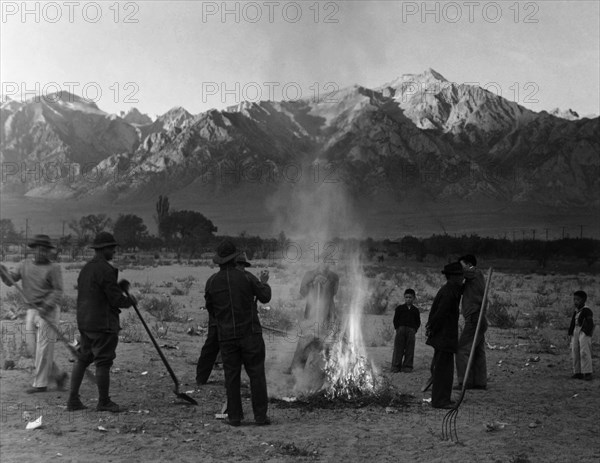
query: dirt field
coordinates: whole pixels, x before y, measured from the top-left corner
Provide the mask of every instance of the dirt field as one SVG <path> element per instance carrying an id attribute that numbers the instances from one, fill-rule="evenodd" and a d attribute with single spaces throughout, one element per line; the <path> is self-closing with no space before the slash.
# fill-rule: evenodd
<path id="1" fill-rule="evenodd" d="M 2 346 L 0 361 L 15 360 L 16 369 L 1 371 L 0 455 L 3 462 L 57 461 L 74 462 L 176 461 L 181 462 L 286 462 L 290 461 L 359 462 L 597 462 L 600 458 L 600 398 L 599 329 L 594 334 L 594 381 L 572 380 L 566 332 L 572 290 L 587 290 L 597 325 L 600 321 L 598 308 L 600 279 L 599 275 L 516 275 L 498 272 L 494 275 L 492 300 L 519 315 L 513 329 L 491 328 L 487 334 L 489 387 L 487 391 L 468 391 L 457 418 L 459 445 L 439 439 L 445 410 L 435 410 L 422 400 L 431 396 L 419 391 L 427 376 L 433 349 L 425 345 L 424 332 L 418 331 L 414 373 L 390 374 L 393 309 L 403 290 L 392 292 L 386 314 L 366 316 L 363 324 L 368 353 L 383 375 L 400 393 L 412 395 L 406 406 L 320 409 L 288 408 L 278 403 L 270 404 L 271 427 L 254 426 L 248 388 L 242 389 L 246 419 L 242 427 L 233 428 L 215 418 L 224 401 L 223 370 L 215 370 L 208 385 L 195 389 L 195 364 L 205 337 L 186 334 L 189 328 L 205 324 L 202 290 L 207 277 L 215 270 L 205 266 L 170 266 L 124 268 L 120 276 L 129 279 L 141 295 L 140 306 L 163 294 L 177 304 L 178 321 L 160 323 L 146 311 L 142 312 L 156 334 L 183 386 L 200 403 L 197 407 L 182 402 L 172 393 L 173 383 L 140 324 L 124 309 L 121 320 L 125 328 L 112 373 L 111 397 L 128 411 L 117 415 L 95 412 L 96 388 L 85 380 L 80 394 L 90 410 L 68 413 L 65 408 L 68 393 L 53 390 L 32 396 L 24 393 L 32 378 L 32 360 L 22 356 L 23 320 L 2 321 Z M 442 281 L 438 266 L 398 271 L 387 264 L 367 271 L 374 284 L 416 288 L 423 323 L 427 320 L 430 302 Z M 265 333 L 269 392 L 273 399 L 291 395 L 291 378 L 283 373 L 293 354 L 296 339 L 293 326 L 285 337 Z M 296 295 L 302 268 L 278 265 L 270 267 L 273 291 L 272 308 L 294 315 L 304 304 Z M 62 264 L 66 295 L 74 298 L 76 278 L 81 264 Z M 74 310 L 63 313 L 61 327 L 65 333 L 74 334 Z M 56 356 L 60 366 L 70 373 L 69 352 L 59 343 Z M 43 417 L 43 428 L 25 431 L 27 411 L 32 418 Z M 2 287 L 3 304 L 8 304 L 12 290 Z M 486 424 L 505 423 L 503 428 L 487 432 Z M 344 302 L 343 271 L 339 299 Z"/>

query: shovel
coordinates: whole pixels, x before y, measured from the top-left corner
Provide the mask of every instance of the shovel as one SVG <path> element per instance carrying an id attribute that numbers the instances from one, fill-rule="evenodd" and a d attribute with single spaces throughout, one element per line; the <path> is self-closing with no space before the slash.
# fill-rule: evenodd
<path id="1" fill-rule="evenodd" d="M 197 401 L 191 397 L 184 393 L 179 391 L 179 382 L 174 372 L 168 362 L 165 356 L 161 350 L 157 342 L 151 332 L 148 326 L 142 316 L 138 308 L 136 303 L 132 303 L 133 307 L 136 313 L 140 319 L 154 346 L 162 360 L 170 375 L 175 385 L 174 393 L 180 398 L 194 405 L 198 405 Z M 122 288 L 127 296 L 129 297 L 128 289 Z"/>

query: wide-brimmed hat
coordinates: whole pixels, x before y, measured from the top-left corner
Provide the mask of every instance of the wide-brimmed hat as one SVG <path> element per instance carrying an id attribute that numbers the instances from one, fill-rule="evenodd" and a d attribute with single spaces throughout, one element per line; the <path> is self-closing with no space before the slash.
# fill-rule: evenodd
<path id="1" fill-rule="evenodd" d="M 90 247 L 94 249 L 99 249 L 107 247 L 117 246 L 119 245 L 112 234 L 108 232 L 99 232 L 96 236 L 93 242 Z"/>
<path id="2" fill-rule="evenodd" d="M 249 263 L 245 252 L 241 252 L 236 258 L 236 263 L 240 264 L 246 267 L 250 267 L 251 265 L 250 261 Z"/>
<path id="3" fill-rule="evenodd" d="M 218 265 L 221 265 L 234 259 L 240 254 L 231 240 L 225 240 L 219 244 L 216 251 L 216 254 L 213 258 L 213 262 Z"/>
<path id="4" fill-rule="evenodd" d="M 446 275 L 464 275 L 464 272 L 462 266 L 459 262 L 453 262 L 444 266 L 444 268 L 441 273 L 445 274 Z"/>
<path id="5" fill-rule="evenodd" d="M 54 249 L 55 247 L 56 246 L 52 245 L 51 241 L 48 235 L 43 234 L 39 234 L 34 236 L 32 240 L 28 245 L 30 248 L 34 248 L 39 246 L 51 249 Z"/>

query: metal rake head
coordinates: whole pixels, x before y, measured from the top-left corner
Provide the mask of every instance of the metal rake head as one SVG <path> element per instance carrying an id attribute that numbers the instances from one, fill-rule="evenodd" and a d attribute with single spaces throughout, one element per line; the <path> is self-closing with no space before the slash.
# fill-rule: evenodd
<path id="1" fill-rule="evenodd" d="M 458 412 L 458 406 L 455 406 L 454 408 L 447 412 L 443 419 L 442 424 L 442 440 L 450 440 L 458 443 L 457 427 L 456 423 Z"/>

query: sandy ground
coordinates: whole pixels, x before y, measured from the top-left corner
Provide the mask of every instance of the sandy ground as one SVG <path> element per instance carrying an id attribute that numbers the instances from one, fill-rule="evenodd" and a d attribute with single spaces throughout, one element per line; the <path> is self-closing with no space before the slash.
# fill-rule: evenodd
<path id="1" fill-rule="evenodd" d="M 28 395 L 23 392 L 32 379 L 31 360 L 20 358 L 15 370 L 1 370 L 0 456 L 3 461 L 127 462 L 131 461 L 224 462 L 257 462 L 320 461 L 371 462 L 403 461 L 426 462 L 597 462 L 600 458 L 600 370 L 597 351 L 594 358 L 595 380 L 587 381 L 572 380 L 565 332 L 556 331 L 555 349 L 540 352 L 526 329 L 490 329 L 488 357 L 489 390 L 468 392 L 456 420 L 460 444 L 440 440 L 444 410 L 431 409 L 423 400 L 431 395 L 419 391 L 427 376 L 433 349 L 425 345 L 424 333 L 418 331 L 414 373 L 389 373 L 393 343 L 380 340 L 382 330 L 391 323 L 393 309 L 381 316 L 367 315 L 364 324 L 369 356 L 400 392 L 413 395 L 408 406 L 389 414 L 384 407 L 373 406 L 357 409 L 319 409 L 313 410 L 282 408 L 276 403 L 270 404 L 271 427 L 254 426 L 248 389 L 242 389 L 246 420 L 241 428 L 233 428 L 215 418 L 224 401 L 223 370 L 215 370 L 208 385 L 195 389 L 195 365 L 204 337 L 185 334 L 188 327 L 201 323 L 207 315 L 198 309 L 202 303 L 201 290 L 207 276 L 214 270 L 207 267 L 172 266 L 124 270 L 121 275 L 137 283 L 151 282 L 156 285 L 192 274 L 196 279 L 188 296 L 181 296 L 182 310 L 194 321 L 169 324 L 167 335 L 158 342 L 178 348 L 164 350 L 182 385 L 199 402 L 199 406 L 188 405 L 175 396 L 171 379 L 146 335 L 142 342 L 120 343 L 112 374 L 111 397 L 128 411 L 118 414 L 95 412 L 96 387 L 84 380 L 80 396 L 91 409 L 72 413 L 65 411 L 67 393 L 52 389 L 42 394 Z M 274 398 L 290 394 L 291 378 L 283 373 L 296 347 L 293 332 L 288 338 L 265 334 L 269 391 Z M 273 300 L 290 298 L 290 272 L 272 269 Z M 21 335 L 19 322 L 3 321 L 2 341 Z M 66 294 L 75 295 L 74 283 L 79 269 L 64 267 Z M 24 412 L 43 417 L 42 429 L 25 430 Z M 69 352 L 59 344 L 56 355 L 59 366 L 70 372 Z M 73 327 L 74 313 L 62 315 L 62 329 Z M 487 432 L 485 423 L 506 423 L 503 429 Z M 150 325 L 154 323 L 152 316 L 145 314 Z M 427 311 L 420 316 L 426 321 Z M 590 277 L 597 286 L 597 277 Z"/>

